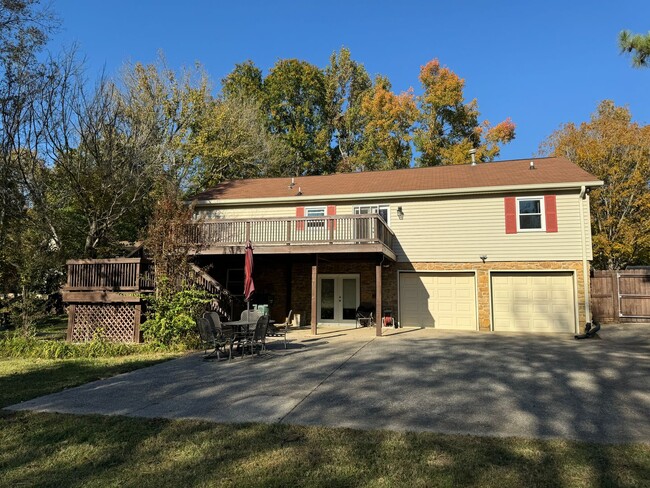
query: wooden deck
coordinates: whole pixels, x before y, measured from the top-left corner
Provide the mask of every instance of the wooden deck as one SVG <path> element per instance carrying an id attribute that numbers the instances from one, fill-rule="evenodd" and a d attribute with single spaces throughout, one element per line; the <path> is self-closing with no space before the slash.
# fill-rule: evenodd
<path id="1" fill-rule="evenodd" d="M 196 246 L 195 254 L 243 254 L 248 240 L 252 242 L 256 253 L 263 254 L 357 253 L 366 253 L 373 252 L 382 253 L 391 260 L 397 259 L 393 250 L 394 233 L 377 213 L 366 215 L 349 215 L 318 217 L 272 218 L 248 219 L 229 219 L 202 221 L 190 224 L 191 244 Z"/>

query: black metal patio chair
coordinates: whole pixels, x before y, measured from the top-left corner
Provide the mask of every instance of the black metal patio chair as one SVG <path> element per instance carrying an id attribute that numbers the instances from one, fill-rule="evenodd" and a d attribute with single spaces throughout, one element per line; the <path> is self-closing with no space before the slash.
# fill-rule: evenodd
<path id="1" fill-rule="evenodd" d="M 230 339 L 224 335 L 222 329 L 214 330 L 210 322 L 211 321 L 204 317 L 197 320 L 197 325 L 202 343 L 204 347 L 204 360 L 216 359 L 220 361 L 222 349 L 225 355 L 226 347 L 228 347 L 229 353 L 229 360 L 232 356 L 232 343 Z M 212 352 L 208 353 L 208 350 L 213 348 Z"/>
<path id="2" fill-rule="evenodd" d="M 256 350 L 258 354 L 266 349 L 265 343 L 267 332 L 269 318 L 265 314 L 258 319 L 255 329 L 254 328 L 253 334 L 241 341 L 242 353 L 249 347 L 251 348 L 251 357 Z"/>

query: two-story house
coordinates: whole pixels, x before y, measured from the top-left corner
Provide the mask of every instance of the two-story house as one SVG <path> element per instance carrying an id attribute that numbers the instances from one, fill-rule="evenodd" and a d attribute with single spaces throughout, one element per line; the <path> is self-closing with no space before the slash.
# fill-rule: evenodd
<path id="1" fill-rule="evenodd" d="M 401 325 L 466 330 L 576 332 L 589 318 L 588 288 L 591 239 L 588 190 L 603 183 L 565 158 L 541 158 L 488 163 L 370 172 L 228 181 L 195 196 L 196 237 L 199 244 L 195 260 L 235 295 L 242 292 L 245 242 L 250 239 L 255 251 L 255 283 L 259 301 L 269 303 L 271 317 L 280 320 L 290 309 L 299 314 L 303 325 L 336 324 L 354 324 L 357 307 L 364 303 L 375 309 L 378 317 L 388 308 Z"/>

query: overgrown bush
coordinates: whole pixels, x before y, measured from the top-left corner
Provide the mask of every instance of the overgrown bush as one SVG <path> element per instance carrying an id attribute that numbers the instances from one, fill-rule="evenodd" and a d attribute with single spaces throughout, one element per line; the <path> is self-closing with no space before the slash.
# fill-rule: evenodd
<path id="1" fill-rule="evenodd" d="M 210 300 L 210 296 L 206 291 L 188 288 L 180 291 L 167 291 L 167 289 L 159 290 L 157 296 L 149 298 L 149 310 L 147 320 L 142 324 L 141 328 L 145 342 L 162 347 L 186 346 L 190 348 L 195 347 L 200 343 L 195 320 L 202 314 Z"/>

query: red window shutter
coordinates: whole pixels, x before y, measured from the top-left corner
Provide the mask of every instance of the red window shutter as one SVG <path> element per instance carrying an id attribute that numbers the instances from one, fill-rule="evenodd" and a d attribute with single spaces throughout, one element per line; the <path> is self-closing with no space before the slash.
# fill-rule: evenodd
<path id="1" fill-rule="evenodd" d="M 303 207 L 297 207 L 296 210 L 296 217 L 301 218 L 305 217 L 305 208 Z M 303 220 L 301 221 L 297 221 L 296 224 L 296 230 L 301 231 L 305 230 L 305 221 Z"/>
<path id="2" fill-rule="evenodd" d="M 558 232 L 557 216 L 556 197 L 555 195 L 544 195 L 544 203 L 546 226 L 546 232 Z"/>
<path id="3" fill-rule="evenodd" d="M 328 205 L 327 208 L 327 215 L 330 216 L 335 216 L 336 214 L 336 206 L 334 205 Z M 332 230 L 336 230 L 336 220 L 330 220 L 332 221 L 328 221 L 328 229 L 331 225 Z"/>
<path id="4" fill-rule="evenodd" d="M 516 202 L 516 197 L 504 197 L 505 215 L 505 230 L 506 234 L 513 234 L 517 233 L 517 225 Z"/>

